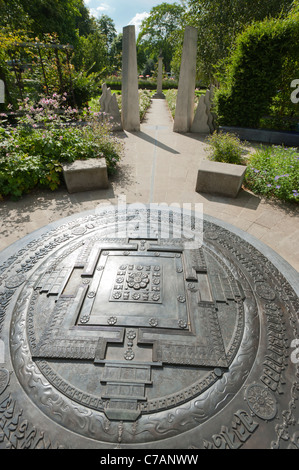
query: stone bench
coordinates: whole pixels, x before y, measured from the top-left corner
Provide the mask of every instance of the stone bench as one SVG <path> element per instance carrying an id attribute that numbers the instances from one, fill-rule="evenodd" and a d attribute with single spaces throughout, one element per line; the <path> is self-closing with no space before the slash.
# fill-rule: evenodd
<path id="1" fill-rule="evenodd" d="M 106 189 L 108 186 L 108 180 L 107 165 L 104 158 L 97 159 L 77 160 L 72 163 L 67 163 L 62 166 L 64 179 L 69 193 L 71 193 L 101 189 Z"/>
<path id="2" fill-rule="evenodd" d="M 196 192 L 208 193 L 231 197 L 236 197 L 238 194 L 243 182 L 246 171 L 246 166 L 209 161 L 210 160 L 205 160 L 200 163 L 200 166 L 198 172 L 196 187 Z"/>

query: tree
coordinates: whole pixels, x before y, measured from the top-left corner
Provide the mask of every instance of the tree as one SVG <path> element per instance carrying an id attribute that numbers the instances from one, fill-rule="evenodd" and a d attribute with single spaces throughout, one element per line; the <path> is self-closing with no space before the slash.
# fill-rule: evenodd
<path id="1" fill-rule="evenodd" d="M 91 25 L 88 10 L 85 6 L 83 0 L 0 0 L 0 2 L 2 16 L 0 20 L 0 25 L 10 30 L 25 29 L 31 32 L 33 36 L 40 36 L 44 34 L 57 34 L 59 41 L 64 44 L 69 43 L 75 46 L 77 42 L 79 34 L 89 34 Z"/>
<path id="2" fill-rule="evenodd" d="M 141 25 L 141 30 L 138 36 L 137 43 L 139 67 L 144 66 L 149 59 L 153 59 L 156 61 L 161 50 L 164 60 L 164 64 L 166 71 L 170 72 L 171 62 L 175 44 L 175 35 L 177 31 L 181 26 L 181 23 L 184 12 L 184 7 L 176 3 L 171 4 L 164 3 L 152 8 L 149 17 L 144 20 Z"/>
<path id="3" fill-rule="evenodd" d="M 294 76 L 299 72 L 299 10 L 293 10 L 283 19 L 267 19 L 261 22 L 257 22 L 247 27 L 238 37 L 236 41 L 236 46 L 232 52 L 226 71 L 223 75 L 220 88 L 216 94 L 218 121 L 220 125 L 226 125 L 246 127 L 262 127 L 266 124 L 266 128 L 291 129 L 298 121 L 298 105 L 294 106 L 290 98 L 290 85 Z"/>
<path id="4" fill-rule="evenodd" d="M 113 40 L 111 45 L 110 52 L 110 58 L 111 72 L 115 72 L 121 69 L 122 65 L 122 51 L 123 33 L 119 33 Z"/>
<path id="5" fill-rule="evenodd" d="M 292 3 L 292 0 L 249 0 L 206 0 L 189 0 L 188 4 L 189 8 L 185 16 L 186 23 L 198 28 L 199 58 L 199 66 L 202 76 L 206 77 L 210 82 L 214 80 L 216 73 L 216 66 L 225 61 L 231 51 L 237 35 L 243 31 L 245 27 L 256 21 L 261 21 L 267 17 L 275 18 L 287 11 Z"/>
<path id="6" fill-rule="evenodd" d="M 106 43 L 108 51 L 110 51 L 111 46 L 113 42 L 117 35 L 115 25 L 113 19 L 112 19 L 107 15 L 103 15 L 98 19 L 96 21 L 97 25 L 102 34 L 104 35 L 106 39 Z"/>

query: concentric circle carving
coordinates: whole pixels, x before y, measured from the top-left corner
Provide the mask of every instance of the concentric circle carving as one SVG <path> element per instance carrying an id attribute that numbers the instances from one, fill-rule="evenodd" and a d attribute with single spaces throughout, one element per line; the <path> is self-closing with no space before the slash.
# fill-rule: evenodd
<path id="1" fill-rule="evenodd" d="M 208 235 L 198 247 L 186 248 L 183 240 L 144 239 L 139 242 L 125 237 L 126 214 L 117 214 L 121 238 L 108 238 L 107 226 L 113 228 L 114 213 L 105 216 L 98 214 L 79 218 L 70 225 L 64 223 L 21 250 L 16 250 L 17 256 L 2 264 L 3 281 L 0 285 L 0 339 L 4 344 L 5 360 L 0 370 L 0 413 L 8 413 L 10 396 L 16 399 L 14 419 L 22 415 L 28 422 L 38 416 L 37 423 L 45 422 L 53 443 L 59 427 L 62 445 L 78 448 L 84 443 L 101 447 L 160 446 L 205 448 L 250 447 L 251 435 L 261 436 L 269 446 L 280 447 L 285 441 L 281 436 L 292 435 L 294 417 L 296 364 L 292 363 L 289 346 L 296 335 L 298 299 L 291 285 L 259 250 L 236 234 L 212 221 L 204 221 L 204 233 Z M 140 209 L 134 216 L 141 227 L 143 213 Z M 8 434 L 3 438 L 5 446 L 16 441 Z M 152 219 L 160 223 L 162 218 L 158 209 Z M 173 217 L 172 222 L 180 224 L 179 217 Z M 80 224 L 89 229 L 80 231 Z M 194 219 L 187 226 L 194 227 Z"/>

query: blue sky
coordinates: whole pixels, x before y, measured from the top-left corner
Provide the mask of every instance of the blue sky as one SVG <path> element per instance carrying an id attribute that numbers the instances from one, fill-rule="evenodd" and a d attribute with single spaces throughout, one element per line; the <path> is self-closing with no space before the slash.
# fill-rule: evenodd
<path id="1" fill-rule="evenodd" d="M 142 20 L 147 16 L 152 8 L 164 2 L 169 3 L 175 3 L 176 0 L 84 0 L 85 5 L 89 8 L 92 15 L 99 18 L 102 14 L 106 14 L 114 21 L 117 33 L 122 32 L 123 27 L 131 24 L 135 24 L 137 33 Z M 179 3 L 179 0 L 176 1 Z"/>

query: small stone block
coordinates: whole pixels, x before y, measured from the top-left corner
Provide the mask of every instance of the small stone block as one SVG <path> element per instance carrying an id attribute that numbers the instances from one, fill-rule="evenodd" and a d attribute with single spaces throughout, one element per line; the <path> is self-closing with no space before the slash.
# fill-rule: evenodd
<path id="1" fill-rule="evenodd" d="M 240 191 L 246 171 L 246 166 L 204 160 L 201 163 L 198 172 L 196 187 L 196 192 L 208 193 L 226 196 L 229 197 L 236 197 Z"/>
<path id="2" fill-rule="evenodd" d="M 68 192 L 71 193 L 80 192 L 98 189 L 106 189 L 108 186 L 108 180 L 107 165 L 104 158 L 97 159 L 77 160 L 75 162 L 66 164 L 63 165 L 63 173 Z"/>

